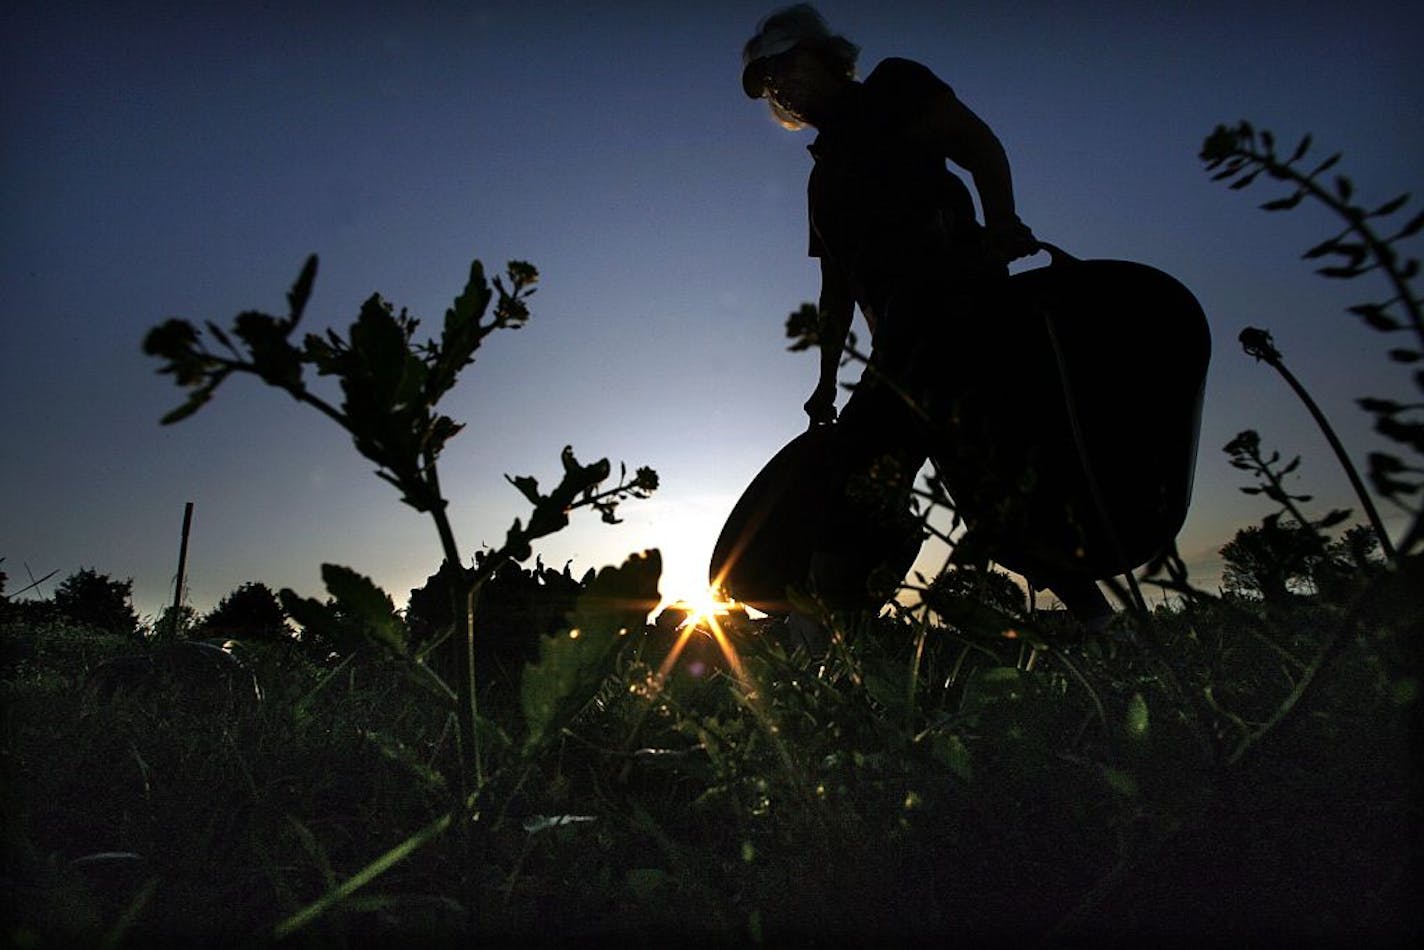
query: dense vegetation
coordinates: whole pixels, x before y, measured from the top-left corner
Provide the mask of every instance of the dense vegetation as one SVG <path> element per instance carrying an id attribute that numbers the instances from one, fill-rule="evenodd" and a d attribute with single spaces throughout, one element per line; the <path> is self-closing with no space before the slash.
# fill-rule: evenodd
<path id="1" fill-rule="evenodd" d="M 148 342 L 192 396 L 177 416 L 196 410 L 231 373 L 256 374 L 343 425 L 408 503 L 432 516 L 448 558 L 401 614 L 380 588 L 347 567 L 325 566 L 326 602 L 245 584 L 206 616 L 178 616 L 140 637 L 125 585 L 89 569 L 66 580 L 52 602 L 0 600 L 0 686 L 4 701 L 5 939 L 18 946 L 147 943 L 155 936 L 201 936 L 212 945 L 350 945 L 413 935 L 567 937 L 614 935 L 782 943 L 787 937 L 969 935 L 1036 939 L 1271 936 L 1404 942 L 1419 935 L 1420 777 L 1416 758 L 1424 613 L 1417 407 L 1364 401 L 1404 454 L 1369 459 L 1375 492 L 1410 511 L 1409 530 L 1391 540 L 1363 493 L 1364 524 L 1332 511 L 1316 517 L 1282 479 L 1293 467 L 1246 430 L 1226 450 L 1275 509 L 1228 544 L 1228 590 L 1208 595 L 1168 556 L 1145 579 L 1174 594 L 1170 607 L 1124 610 L 1105 631 L 1088 634 L 1056 611 L 1035 610 L 1002 575 L 951 562 L 912 604 L 880 618 L 823 616 L 822 641 L 734 609 L 708 618 L 670 609 L 645 625 L 657 580 L 656 552 L 581 577 L 529 563 L 533 542 L 585 505 L 613 519 L 617 503 L 657 487 L 647 468 L 605 490 L 609 464 L 582 465 L 565 449 L 561 484 L 546 496 L 528 476 L 509 480 L 533 506 L 500 547 L 464 566 L 439 491 L 435 456 L 459 427 L 433 408 L 488 331 L 520 323 L 533 269 L 516 264 L 492 294 L 477 265 L 436 342 L 414 343 L 415 321 L 373 297 L 350 332 L 289 343 L 315 272 L 310 264 L 292 291 L 288 318 L 245 313 L 210 352 L 186 322 L 165 323 Z M 1390 357 L 1407 366 L 1424 350 L 1413 263 L 1393 250 L 1421 228 L 1419 215 L 1387 237 L 1372 228 L 1404 206 L 1355 209 L 1348 183 L 1322 193 L 1318 175 L 1294 172 L 1309 143 L 1281 162 L 1267 136 L 1243 126 L 1214 133 L 1202 158 L 1238 184 L 1261 174 L 1334 202 L 1350 229 L 1309 254 L 1345 256 L 1336 278 L 1379 272 L 1400 290 L 1392 300 L 1359 308 L 1371 328 L 1419 336 Z M 341 405 L 305 388 L 304 365 L 342 382 Z M 1290 377 L 1268 335 L 1242 335 L 1248 351 Z"/>

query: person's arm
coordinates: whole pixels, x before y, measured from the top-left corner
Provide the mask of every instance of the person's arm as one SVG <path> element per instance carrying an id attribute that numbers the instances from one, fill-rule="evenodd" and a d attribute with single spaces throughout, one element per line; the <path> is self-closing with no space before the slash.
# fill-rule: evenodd
<path id="1" fill-rule="evenodd" d="M 914 133 L 926 138 L 950 160 L 970 173 L 983 208 L 991 252 L 1006 261 L 1036 253 L 1039 243 L 1016 215 L 1011 172 L 1004 148 L 989 126 L 951 92 L 947 87 L 931 98 Z"/>
<path id="2" fill-rule="evenodd" d="M 818 334 L 820 353 L 818 385 L 803 406 L 813 425 L 832 422 L 836 417 L 836 388 L 842 352 L 854 314 L 855 300 L 843 272 L 824 256 L 821 260 L 822 284 L 818 303 L 819 315 Z"/>

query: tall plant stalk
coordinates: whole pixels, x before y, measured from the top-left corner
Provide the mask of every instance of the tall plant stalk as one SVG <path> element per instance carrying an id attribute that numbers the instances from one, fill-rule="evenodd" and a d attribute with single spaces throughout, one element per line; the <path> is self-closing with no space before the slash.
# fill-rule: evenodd
<path id="1" fill-rule="evenodd" d="M 437 461 L 445 443 L 464 427 L 435 409 L 490 332 L 521 327 L 529 316 L 527 302 L 539 275 L 527 262 L 510 261 L 505 277 L 487 283 L 480 261 L 473 262 L 466 287 L 447 310 L 439 340 L 414 341 L 419 321 L 374 295 L 365 302 L 346 336 L 307 334 L 299 347 L 291 341 L 311 292 L 318 260 L 311 256 L 288 295 L 289 313 L 284 319 L 257 312 L 240 313 L 229 332 L 208 321 L 207 329 L 221 350 L 209 350 L 198 330 L 185 320 L 171 318 L 145 337 L 144 352 L 166 360 L 161 371 L 190 391 L 185 403 L 162 418 L 167 425 L 195 413 L 233 372 L 253 374 L 337 423 L 351 435 L 358 451 L 377 466 L 376 475 L 398 488 L 406 504 L 432 518 L 445 562 L 452 567 L 453 632 L 460 658 L 453 691 L 439 681 L 437 695 L 454 695 L 459 777 L 454 783 L 466 805 L 486 782 L 480 745 L 474 626 L 480 588 L 500 567 L 531 557 L 531 542 L 566 527 L 572 509 L 593 506 L 610 522 L 621 499 L 646 496 L 658 486 L 655 471 L 641 467 L 630 479 L 624 467 L 615 487 L 599 490 L 612 471 L 606 459 L 585 467 L 566 446 L 563 453 L 563 479 L 547 496 L 529 475 L 508 479 L 534 507 L 527 525 L 516 519 L 502 546 L 466 572 L 440 484 Z M 338 637 L 354 623 L 358 633 L 416 665 L 415 678 L 427 685 L 440 678 L 409 654 L 405 631 L 388 596 L 367 579 L 345 568 L 325 565 L 322 573 L 339 611 L 284 590 L 281 597 L 288 612 L 308 630 L 332 630 Z M 308 389 L 302 375 L 309 365 L 320 375 L 338 377 L 343 398 L 339 406 Z"/>
<path id="2" fill-rule="evenodd" d="M 1239 336 L 1245 352 L 1260 361 L 1264 361 L 1278 372 L 1307 408 L 1329 444 L 1355 492 L 1378 539 L 1383 553 L 1388 559 L 1394 560 L 1396 553 L 1382 520 L 1356 468 L 1327 418 L 1316 402 L 1299 380 L 1284 364 L 1281 353 L 1274 345 L 1269 332 L 1255 328 L 1246 328 Z"/>
<path id="3" fill-rule="evenodd" d="M 1404 193 L 1372 209 L 1354 203 L 1354 183 L 1345 175 L 1334 175 L 1333 185 L 1324 183 L 1325 173 L 1337 166 L 1342 153 L 1334 153 L 1305 172 L 1299 165 L 1311 148 L 1312 138 L 1307 134 L 1287 158 L 1277 155 L 1273 134 L 1244 121 L 1233 127 L 1221 125 L 1204 141 L 1200 156 L 1214 180 L 1229 181 L 1233 191 L 1248 187 L 1262 175 L 1292 186 L 1290 194 L 1261 204 L 1263 211 L 1291 210 L 1307 198 L 1322 204 L 1346 222 L 1343 231 L 1303 252 L 1306 260 L 1334 260 L 1316 268 L 1319 275 L 1333 279 L 1352 279 L 1379 272 L 1392 294 L 1385 300 L 1354 305 L 1347 309 L 1379 333 L 1413 335 L 1413 344 L 1391 348 L 1388 356 L 1397 363 L 1416 367 L 1412 375 L 1415 387 L 1424 394 L 1424 328 L 1424 299 L 1414 285 L 1421 269 L 1420 260 L 1401 253 L 1401 246 L 1424 230 L 1424 211 L 1417 212 L 1403 223 L 1384 224 L 1404 208 L 1411 196 Z M 1247 352 L 1277 369 L 1322 428 L 1346 471 L 1386 554 L 1394 561 L 1424 546 L 1424 469 L 1389 453 L 1370 453 L 1370 480 L 1378 493 L 1414 516 L 1399 544 L 1391 543 L 1359 477 L 1318 406 L 1295 377 L 1284 366 L 1265 331 L 1250 329 L 1241 336 Z M 1361 407 L 1374 415 L 1376 432 L 1424 456 L 1424 401 L 1405 405 L 1389 399 L 1366 398 L 1358 401 Z"/>

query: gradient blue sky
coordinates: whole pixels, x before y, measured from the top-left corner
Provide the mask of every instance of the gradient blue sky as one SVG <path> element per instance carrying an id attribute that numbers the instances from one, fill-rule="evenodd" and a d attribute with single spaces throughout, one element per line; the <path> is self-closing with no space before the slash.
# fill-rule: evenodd
<path id="1" fill-rule="evenodd" d="M 244 580 L 320 594 L 319 564 L 334 560 L 371 575 L 400 601 L 438 565 L 437 539 L 327 421 L 250 379 L 233 379 L 200 414 L 171 428 L 157 425 L 181 394 L 138 349 L 145 330 L 169 315 L 226 322 L 241 309 L 279 310 L 306 254 L 322 256 L 309 322 L 344 327 L 373 290 L 437 322 L 477 256 L 493 270 L 512 258 L 531 260 L 543 274 L 528 327 L 490 339 L 445 410 L 469 425 L 445 453 L 442 472 L 463 547 L 497 543 L 525 506 L 503 473 L 557 480 L 560 448 L 658 469 L 665 487 L 611 528 L 589 514 L 537 549 L 547 563 L 585 569 L 651 546 L 665 553 L 664 595 L 681 596 L 701 584 L 716 531 L 749 477 L 802 426 L 815 360 L 784 350 L 784 316 L 817 292 L 817 269 L 805 256 L 806 134 L 786 133 L 739 90 L 739 49 L 772 2 L 521 2 L 382 4 L 8 3 L 0 15 L 0 288 L 1 554 L 14 591 L 33 573 L 91 567 L 133 581 L 136 607 L 151 614 L 170 600 L 183 503 L 197 503 L 189 560 L 190 602 L 203 611 Z M 1255 210 L 1270 188 L 1235 193 L 1209 181 L 1195 155 L 1214 125 L 1246 118 L 1290 141 L 1312 131 L 1321 151 L 1339 148 L 1365 202 L 1381 202 L 1421 183 L 1424 7 L 1415 3 L 845 2 L 819 4 L 832 26 L 862 45 L 863 71 L 891 54 L 924 61 L 997 131 L 1012 160 L 1021 215 L 1039 235 L 1081 256 L 1136 259 L 1169 270 L 1199 295 L 1215 332 L 1194 504 L 1180 547 L 1210 585 L 1220 543 L 1268 509 L 1244 494 L 1219 448 L 1241 428 L 1257 428 L 1269 445 L 1306 456 L 1299 482 L 1324 507 L 1351 501 L 1320 437 L 1276 376 L 1241 354 L 1234 337 L 1243 325 L 1265 325 L 1360 456 L 1378 445 L 1353 397 L 1403 395 L 1406 377 L 1383 358 L 1388 341 L 1356 324 L 1343 307 L 1384 293 L 1362 281 L 1338 286 L 1315 276 L 1298 256 L 1336 225 L 1316 208 L 1275 215 Z"/>

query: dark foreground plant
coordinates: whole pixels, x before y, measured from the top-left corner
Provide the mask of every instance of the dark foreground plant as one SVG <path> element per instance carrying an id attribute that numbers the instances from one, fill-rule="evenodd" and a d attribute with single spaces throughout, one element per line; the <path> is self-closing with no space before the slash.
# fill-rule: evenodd
<path id="1" fill-rule="evenodd" d="M 1403 243 L 1424 231 L 1424 209 L 1401 223 L 1396 217 L 1411 197 L 1404 193 L 1372 209 L 1354 202 L 1354 182 L 1340 174 L 1327 184 L 1326 174 L 1342 159 L 1338 151 L 1305 172 L 1301 165 L 1313 143 L 1307 134 L 1287 158 L 1276 153 L 1274 134 L 1243 121 L 1233 127 L 1221 125 L 1204 141 L 1200 156 L 1214 180 L 1229 181 L 1231 189 L 1244 189 L 1263 175 L 1291 186 L 1291 193 L 1260 205 L 1266 211 L 1289 211 L 1307 198 L 1322 204 L 1346 222 L 1342 231 L 1304 252 L 1305 259 L 1334 261 L 1317 267 L 1317 273 L 1331 279 L 1354 279 L 1373 274 L 1384 278 L 1391 296 L 1348 308 L 1375 332 L 1412 337 L 1412 342 L 1390 348 L 1388 357 L 1396 363 L 1416 367 L 1412 375 L 1415 388 L 1424 397 L 1424 329 L 1424 299 L 1414 285 L 1420 273 L 1420 260 L 1404 255 Z M 1373 397 L 1360 399 L 1358 404 L 1375 417 L 1375 431 L 1413 452 L 1413 465 L 1393 453 L 1370 454 L 1370 478 L 1375 490 L 1413 516 L 1398 545 L 1392 544 L 1357 474 L 1322 413 L 1296 378 L 1287 370 L 1267 331 L 1249 328 L 1240 337 L 1246 352 L 1279 371 L 1320 425 L 1345 470 L 1388 558 L 1413 553 L 1424 544 L 1424 505 L 1419 500 L 1424 484 L 1424 401 L 1408 404 Z"/>
<path id="2" fill-rule="evenodd" d="M 433 519 L 446 565 L 463 564 L 440 484 L 437 463 L 444 446 L 463 426 L 436 409 L 491 332 L 523 326 L 538 274 L 530 264 L 514 260 L 492 286 L 475 260 L 465 287 L 447 311 L 439 339 L 416 340 L 419 320 L 372 294 L 344 337 L 333 330 L 294 341 L 315 277 L 318 259 L 310 257 L 288 295 L 286 317 L 251 311 L 238 315 L 229 331 L 207 322 L 215 350 L 187 320 L 170 319 L 148 333 L 143 350 L 165 362 L 161 370 L 190 392 L 187 401 L 163 418 L 165 424 L 184 419 L 202 407 L 234 372 L 253 375 L 327 416 L 350 434 L 359 453 L 376 464 L 376 475 L 399 489 L 403 502 Z M 409 676 L 449 706 L 454 716 L 458 765 L 448 784 L 459 792 L 456 817 L 472 814 L 488 777 L 481 737 L 499 729 L 482 725 L 476 687 L 478 602 L 482 584 L 505 564 L 530 558 L 534 541 L 565 528 L 571 509 L 590 506 L 612 523 L 621 500 L 646 497 L 658 486 L 657 474 L 646 466 L 604 488 L 612 469 L 607 459 L 584 466 L 567 446 L 562 455 L 563 478 L 546 495 L 532 476 L 508 477 L 533 507 L 527 523 L 517 518 L 500 547 L 485 554 L 474 571 L 452 571 L 450 631 L 463 656 L 452 687 L 424 661 L 434 643 L 414 650 L 390 597 L 369 579 L 348 568 L 327 563 L 321 571 L 331 599 L 327 604 L 282 590 L 282 606 L 313 638 L 328 643 L 368 641 L 402 662 Z M 546 638 L 539 661 L 526 670 L 521 688 L 526 730 L 522 751 L 531 753 L 589 700 L 610 668 L 624 631 L 639 626 L 656 603 L 660 563 L 656 550 L 597 575 L 576 609 L 569 635 Z M 399 847 L 285 925 L 284 933 L 303 925 L 403 856 Z M 337 404 L 308 387 L 307 370 L 338 380 L 342 400 Z M 447 813 L 403 846 L 413 848 L 452 823 Z"/>

